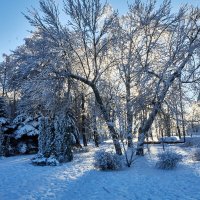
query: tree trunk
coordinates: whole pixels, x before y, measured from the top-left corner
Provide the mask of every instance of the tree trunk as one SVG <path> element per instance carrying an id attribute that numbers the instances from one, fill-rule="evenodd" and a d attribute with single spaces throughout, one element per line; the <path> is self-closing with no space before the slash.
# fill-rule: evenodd
<path id="1" fill-rule="evenodd" d="M 149 130 L 150 129 L 153 122 L 157 114 L 161 107 L 161 102 L 159 102 L 161 101 L 157 102 L 154 106 L 152 111 L 142 127 L 140 127 L 139 132 L 138 142 L 136 151 L 136 155 L 140 155 L 142 156 L 144 155 L 144 151 L 143 150 L 145 137 L 146 137 Z"/>
<path id="2" fill-rule="evenodd" d="M 177 128 L 179 139 L 181 139 L 181 132 L 178 124 L 177 123 Z"/>
<path id="3" fill-rule="evenodd" d="M 97 123 L 96 119 L 97 115 L 96 117 L 95 107 L 94 109 L 93 114 L 93 130 L 94 138 L 95 146 L 98 147 L 99 147 L 99 135 L 97 129 Z M 95 105 L 96 107 L 96 102 Z"/>
<path id="4" fill-rule="evenodd" d="M 181 134 L 179 124 L 178 116 L 178 112 L 177 103 L 176 104 L 176 125 L 179 138 L 180 140 L 181 138 Z"/>
<path id="5" fill-rule="evenodd" d="M 96 101 L 98 104 L 101 111 L 103 115 L 103 117 L 106 123 L 112 137 L 115 148 L 117 154 L 122 155 L 122 153 L 121 146 L 119 141 L 119 137 L 115 129 L 113 124 L 110 119 L 106 109 L 104 105 L 99 92 L 95 84 L 92 82 L 84 78 L 77 75 L 67 73 L 66 76 L 69 77 L 73 78 L 82 82 L 91 87 L 94 93 Z"/>
<path id="6" fill-rule="evenodd" d="M 127 133 L 128 147 L 133 147 L 133 143 L 132 139 L 133 139 L 132 131 L 133 119 L 133 115 L 131 103 L 131 96 L 130 92 L 131 88 L 130 83 L 130 78 L 129 78 L 126 83 L 126 102 L 127 118 Z"/>
<path id="7" fill-rule="evenodd" d="M 180 77 L 182 69 L 184 68 L 186 64 L 193 54 L 194 49 L 195 50 L 194 46 L 190 45 L 190 50 L 187 56 L 185 57 L 180 65 L 174 73 L 166 80 L 164 84 L 164 88 L 161 90 L 161 94 L 159 96 L 157 93 L 157 100 L 153 107 L 152 111 L 149 116 L 147 120 L 145 121 L 144 125 L 141 130 L 142 130 L 141 137 L 138 138 L 138 143 L 136 151 L 136 155 L 144 155 L 143 147 L 144 141 L 149 129 L 151 126 L 157 114 L 161 108 L 161 106 L 169 89 L 177 77 Z M 158 87 L 160 87 L 161 79 L 160 80 L 158 83 Z M 184 139 L 185 141 L 185 136 Z"/>
<path id="8" fill-rule="evenodd" d="M 170 117 L 169 113 L 164 113 L 164 119 L 165 129 L 166 133 L 165 134 L 166 136 L 171 137 L 171 130 Z"/>
<path id="9" fill-rule="evenodd" d="M 183 98 L 182 95 L 183 97 L 182 92 L 181 83 L 181 79 L 179 82 L 180 96 L 180 104 L 181 114 L 182 128 L 184 141 L 185 143 L 185 134 L 186 136 L 185 130 L 185 126 L 184 115 L 183 102 L 182 103 Z"/>
<path id="10" fill-rule="evenodd" d="M 78 148 L 82 148 L 82 145 L 81 145 L 79 137 L 75 134 L 74 133 L 75 141 L 75 146 Z"/>
<path id="11" fill-rule="evenodd" d="M 115 149 L 115 150 L 118 155 L 122 155 L 121 145 L 120 144 L 119 140 L 119 136 L 116 131 L 114 127 L 114 125 L 107 112 L 100 95 L 98 90 L 95 85 L 92 85 L 92 88 L 95 95 L 96 101 L 98 104 L 103 115 L 103 117 L 106 123 L 112 137 L 113 142 Z"/>
<path id="12" fill-rule="evenodd" d="M 81 105 L 82 111 L 82 130 L 83 144 L 85 146 L 87 146 L 86 129 L 85 131 L 85 127 L 86 120 L 85 111 L 85 98 L 83 92 L 82 95 L 82 107 Z"/>

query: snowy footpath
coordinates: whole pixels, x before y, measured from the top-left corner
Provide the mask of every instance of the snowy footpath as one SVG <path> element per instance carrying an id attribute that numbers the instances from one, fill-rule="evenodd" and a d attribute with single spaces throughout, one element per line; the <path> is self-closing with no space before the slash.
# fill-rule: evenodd
<path id="1" fill-rule="evenodd" d="M 180 153 L 181 152 L 184 157 L 183 163 L 179 165 L 177 169 L 173 170 L 160 170 L 155 168 L 156 154 L 162 150 L 160 146 L 152 145 L 148 154 L 147 152 L 146 157 L 138 158 L 132 166 L 118 171 L 106 171 L 104 172 L 94 169 L 93 162 L 94 151 L 99 150 L 93 147 L 89 152 L 85 153 L 76 154 L 73 162 L 55 167 L 44 167 L 32 166 L 30 163 L 30 159 L 34 156 L 19 156 L 7 158 L 0 160 L 0 200 L 85 200 L 200 200 L 200 162 L 193 162 L 190 158 L 191 149 L 187 148 L 181 148 L 177 146 L 169 147 Z M 106 144 L 100 148 L 107 148 Z"/>

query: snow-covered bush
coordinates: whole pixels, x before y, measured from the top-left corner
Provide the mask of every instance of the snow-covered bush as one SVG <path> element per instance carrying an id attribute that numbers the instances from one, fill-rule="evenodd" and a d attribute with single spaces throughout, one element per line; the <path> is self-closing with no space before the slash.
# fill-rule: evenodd
<path id="1" fill-rule="evenodd" d="M 17 130 L 14 132 L 15 136 L 16 139 L 20 139 L 21 137 L 25 135 L 29 136 L 33 136 L 38 135 L 38 130 L 33 127 L 33 126 L 27 124 L 23 126 L 19 126 Z"/>
<path id="2" fill-rule="evenodd" d="M 46 166 L 47 157 L 46 159 L 42 154 L 38 154 L 33 158 L 31 160 L 32 164 L 35 165 L 42 166 Z"/>
<path id="3" fill-rule="evenodd" d="M 186 142 L 180 146 L 184 147 L 191 147 L 195 146 L 196 147 L 200 147 L 200 138 L 198 137 L 195 137 L 191 138 L 186 138 Z"/>
<path id="4" fill-rule="evenodd" d="M 60 165 L 59 161 L 57 160 L 55 156 L 51 156 L 48 158 L 47 159 L 46 163 L 47 161 L 47 165 L 52 166 L 56 166 Z"/>
<path id="5" fill-rule="evenodd" d="M 26 114 L 19 114 L 19 116 L 18 114 L 14 120 L 13 119 L 13 124 L 19 124 L 24 122 L 28 117 Z"/>
<path id="6" fill-rule="evenodd" d="M 73 152 L 76 153 L 86 153 L 90 151 L 90 148 L 88 147 L 80 147 L 82 148 L 78 147 L 78 148 L 74 146 L 73 148 Z"/>
<path id="7" fill-rule="evenodd" d="M 15 126 L 15 129 L 14 134 L 15 138 L 20 140 L 23 136 L 37 136 L 38 134 L 38 117 L 34 118 L 26 115 L 24 114 L 19 114 L 13 121 L 13 126 Z"/>
<path id="8" fill-rule="evenodd" d="M 193 157 L 192 155 L 193 160 L 198 161 L 200 161 L 200 148 L 198 148 L 194 150 Z"/>
<path id="9" fill-rule="evenodd" d="M 190 147 L 194 146 L 194 144 L 191 140 L 187 140 L 186 142 L 181 145 L 181 147 Z"/>
<path id="10" fill-rule="evenodd" d="M 27 152 L 27 145 L 25 143 L 21 142 L 18 144 L 18 148 L 17 148 L 19 153 L 23 154 Z"/>
<path id="11" fill-rule="evenodd" d="M 174 136 L 169 136 L 171 137 L 165 136 L 167 137 L 160 138 L 159 141 L 162 142 L 174 142 L 178 141 L 178 137 Z"/>
<path id="12" fill-rule="evenodd" d="M 0 157 L 3 156 L 4 156 L 4 146 L 3 145 L 4 137 L 1 131 L 0 134 Z"/>
<path id="13" fill-rule="evenodd" d="M 97 153 L 96 151 L 95 157 L 95 161 L 94 166 L 99 169 L 102 170 L 114 170 L 121 169 L 123 165 L 123 161 L 122 156 L 117 155 L 116 153 L 103 151 L 98 151 Z"/>
<path id="14" fill-rule="evenodd" d="M 34 117 L 26 115 L 27 114 L 20 114 L 16 116 L 16 118 L 12 121 L 11 128 L 12 126 L 12 130 L 9 131 L 12 133 L 13 140 L 16 142 L 12 143 L 15 151 L 15 154 L 19 154 L 24 153 L 28 154 L 35 153 L 38 151 L 38 138 L 39 130 L 38 132 L 39 126 L 39 119 L 40 115 L 34 116 Z M 26 146 L 26 152 L 25 149 L 25 144 Z"/>
<path id="15" fill-rule="evenodd" d="M 39 149 L 38 156 L 35 157 L 32 161 L 33 164 L 38 165 L 57 165 L 57 161 L 59 163 L 68 162 L 72 160 L 73 159 L 72 146 L 72 137 L 74 129 L 74 124 L 72 123 L 73 119 L 68 115 L 62 114 L 63 115 L 58 115 L 53 119 L 51 119 L 47 117 L 40 117 L 39 122 L 39 136 L 38 141 Z"/>
<path id="16" fill-rule="evenodd" d="M 11 155 L 11 152 L 13 152 L 13 150 L 10 144 L 10 138 L 5 136 L 2 132 L 1 130 L 0 133 L 0 156 L 4 156 L 6 157 Z"/>
<path id="17" fill-rule="evenodd" d="M 9 123 L 9 119 L 4 117 L 0 117 L 0 125 L 2 126 L 10 124 Z"/>
<path id="18" fill-rule="evenodd" d="M 172 169 L 176 167 L 178 163 L 182 160 L 182 155 L 179 154 L 171 151 L 165 151 L 165 152 L 158 154 L 158 160 L 156 164 L 156 167 L 160 169 Z"/>
<path id="19" fill-rule="evenodd" d="M 10 121 L 9 119 L 4 117 L 0 117 L 0 156 L 8 156 L 12 155 L 13 151 L 12 147 L 11 146 L 10 139 L 11 137 L 10 130 L 12 130 L 12 129 L 10 125 Z"/>
<path id="20" fill-rule="evenodd" d="M 60 164 L 58 160 L 53 155 L 48 158 L 45 157 L 41 154 L 37 154 L 31 161 L 33 165 L 42 166 L 58 166 Z"/>

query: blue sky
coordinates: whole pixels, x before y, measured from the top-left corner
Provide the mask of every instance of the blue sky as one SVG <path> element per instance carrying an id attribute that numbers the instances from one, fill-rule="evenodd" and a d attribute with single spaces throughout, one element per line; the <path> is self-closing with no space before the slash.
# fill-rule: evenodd
<path id="1" fill-rule="evenodd" d="M 29 34 L 28 30 L 32 30 L 29 24 L 22 14 L 22 11 L 26 13 L 27 9 L 27 8 L 31 8 L 31 6 L 38 8 L 39 6 L 39 0 L 0 0 L 0 61 L 3 61 L 2 54 L 5 53 L 9 54 L 10 50 L 14 50 L 17 46 L 23 44 L 23 38 L 29 35 Z M 115 8 L 113 9 L 118 9 L 121 13 L 125 13 L 127 8 L 126 4 L 127 0 L 108 0 L 108 2 Z M 189 3 L 193 5 L 197 5 L 200 6 L 200 0 L 171 0 L 173 9 L 176 10 L 183 3 Z M 163 2 L 160 0 L 158 0 L 158 2 Z M 61 2 L 61 0 L 56 1 Z M 128 1 L 131 2 L 131 0 Z"/>

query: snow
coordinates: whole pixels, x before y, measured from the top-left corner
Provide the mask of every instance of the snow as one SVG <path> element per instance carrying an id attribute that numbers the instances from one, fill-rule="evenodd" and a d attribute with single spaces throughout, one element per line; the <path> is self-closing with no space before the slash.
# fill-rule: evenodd
<path id="1" fill-rule="evenodd" d="M 18 144 L 18 151 L 23 154 L 24 153 L 26 153 L 27 149 L 27 145 L 25 143 L 21 142 Z"/>
<path id="2" fill-rule="evenodd" d="M 199 186 L 200 180 L 200 162 L 195 162 L 192 160 L 190 155 L 193 149 L 189 148 L 183 148 L 177 145 L 172 145 L 167 147 L 174 151 L 183 155 L 183 163 L 178 166 L 175 170 L 160 170 L 155 168 L 155 164 L 157 160 L 156 154 L 162 151 L 161 145 L 152 145 L 144 157 L 137 158 L 131 168 L 123 168 L 122 170 L 114 171 L 100 171 L 95 169 L 93 165 L 94 160 L 93 159 L 95 151 L 100 150 L 96 148 L 89 146 L 90 152 L 75 154 L 73 161 L 56 167 L 48 166 L 43 167 L 39 166 L 32 166 L 30 160 L 34 155 L 27 155 L 11 157 L 0 160 L 0 200 L 39 200 L 41 199 L 46 200 L 103 200 L 107 199 L 112 200 L 158 200 L 162 199 L 167 200 L 200 200 L 200 194 Z M 101 145 L 100 149 L 109 149 L 110 147 L 108 142 Z"/>
<path id="3" fill-rule="evenodd" d="M 38 130 L 36 129 L 32 126 L 27 124 L 28 125 L 25 125 L 21 127 L 17 130 L 15 132 L 15 138 L 17 138 L 17 139 L 22 137 L 23 135 L 28 134 L 26 135 L 31 136 L 38 135 Z"/>
<path id="4" fill-rule="evenodd" d="M 164 137 L 159 139 L 160 142 L 164 141 L 165 142 L 175 142 L 179 140 L 180 139 L 176 136 L 172 136 L 168 137 Z"/>
<path id="5" fill-rule="evenodd" d="M 2 125 L 8 123 L 8 119 L 3 117 L 0 117 L 0 125 Z"/>
<path id="6" fill-rule="evenodd" d="M 27 116 L 25 114 L 21 114 L 17 116 L 13 121 L 14 125 L 15 124 L 25 121 L 23 120 L 26 120 Z"/>

